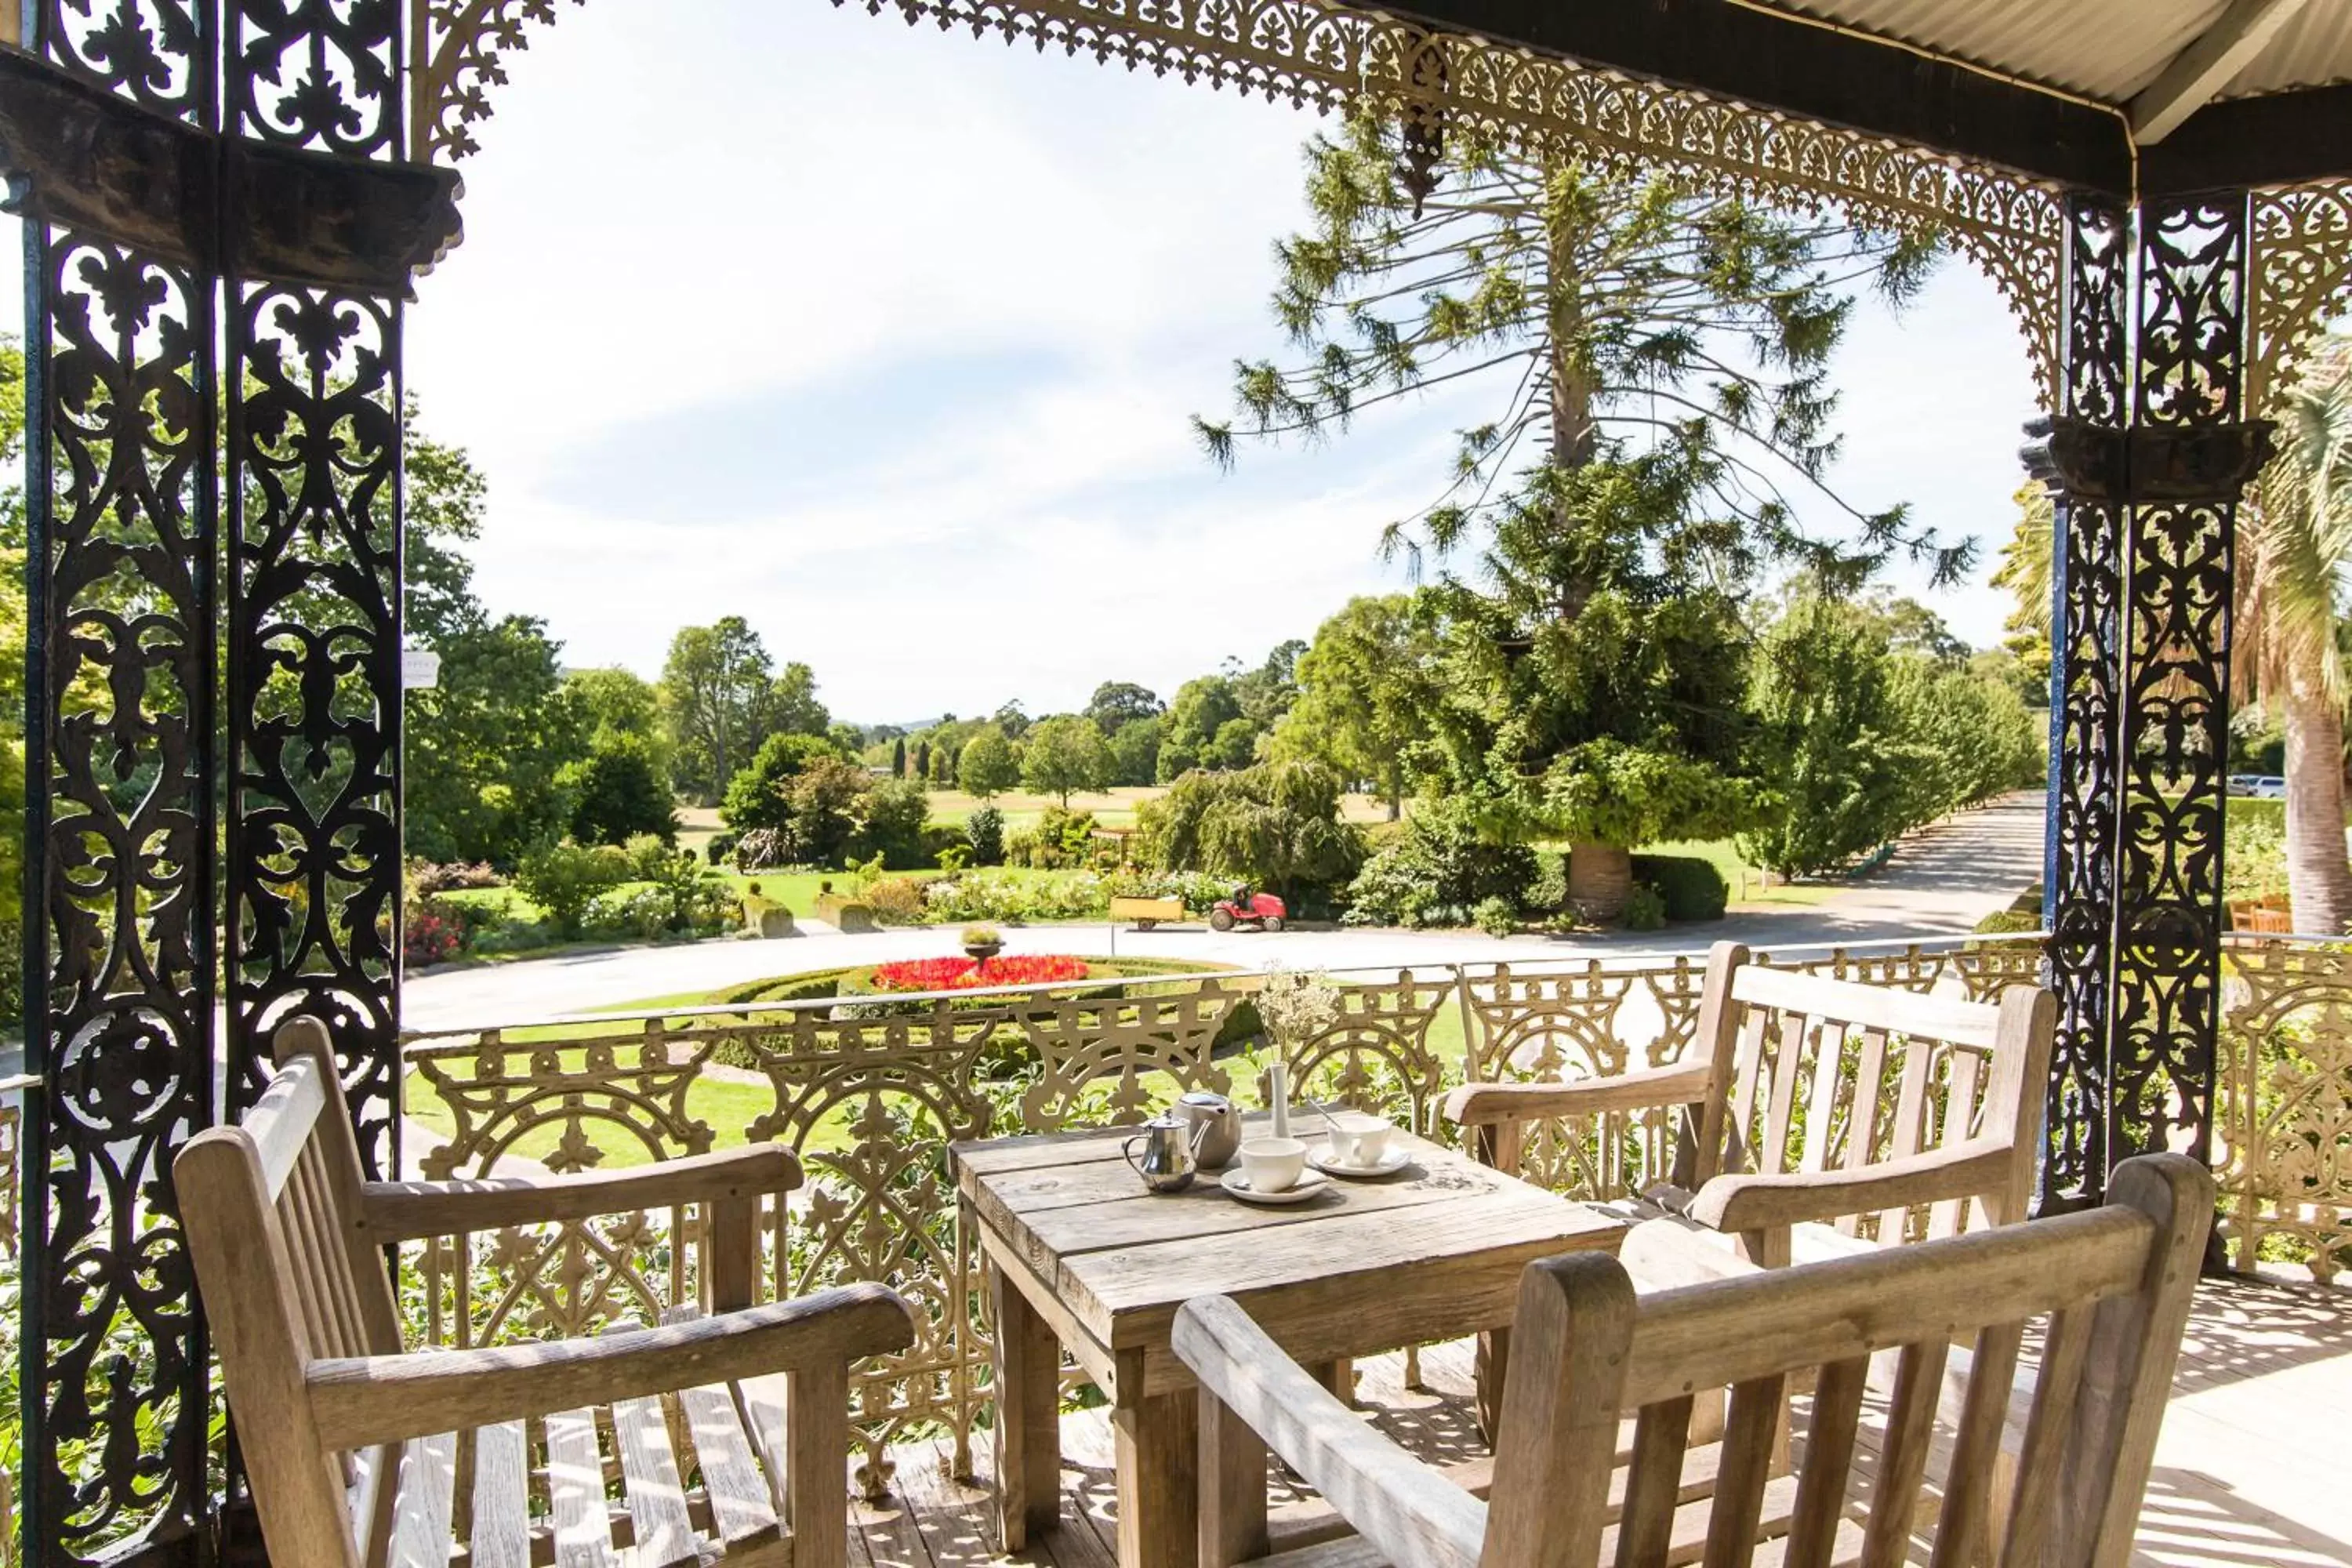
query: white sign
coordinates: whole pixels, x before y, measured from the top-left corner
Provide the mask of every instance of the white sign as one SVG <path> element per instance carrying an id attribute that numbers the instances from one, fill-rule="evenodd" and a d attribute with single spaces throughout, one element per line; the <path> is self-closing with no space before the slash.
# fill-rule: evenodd
<path id="1" fill-rule="evenodd" d="M 432 689 L 436 688 L 442 660 L 440 655 L 429 649 L 404 647 L 402 653 L 402 681 L 404 689 L 412 690 Z"/>

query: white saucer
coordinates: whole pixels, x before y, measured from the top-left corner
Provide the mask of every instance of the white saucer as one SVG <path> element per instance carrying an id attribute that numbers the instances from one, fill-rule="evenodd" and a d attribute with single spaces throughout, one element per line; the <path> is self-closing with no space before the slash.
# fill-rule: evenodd
<path id="1" fill-rule="evenodd" d="M 1322 1175 L 1311 1173 L 1303 1173 L 1298 1182 L 1289 1188 L 1278 1193 L 1260 1193 L 1252 1191 L 1248 1185 L 1244 1171 L 1237 1166 L 1223 1174 L 1220 1184 L 1228 1194 L 1244 1202 L 1268 1205 L 1286 1205 L 1304 1202 L 1317 1195 L 1330 1184 Z"/>
<path id="2" fill-rule="evenodd" d="M 1315 1169 L 1336 1176 L 1359 1179 L 1377 1178 L 1395 1174 L 1412 1162 L 1409 1149 L 1396 1148 L 1386 1151 L 1378 1162 L 1369 1164 L 1343 1163 L 1326 1148 L 1311 1149 L 1306 1155 L 1307 1163 Z"/>

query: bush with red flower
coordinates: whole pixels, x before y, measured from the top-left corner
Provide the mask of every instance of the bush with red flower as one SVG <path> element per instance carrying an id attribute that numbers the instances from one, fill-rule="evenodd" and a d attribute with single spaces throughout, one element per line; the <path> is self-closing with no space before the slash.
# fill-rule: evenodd
<path id="1" fill-rule="evenodd" d="M 405 912 L 402 932 L 404 958 L 407 967 L 414 969 L 446 962 L 457 955 L 462 946 L 463 931 L 461 924 L 432 900 L 415 901 Z"/>
<path id="2" fill-rule="evenodd" d="M 877 992 L 940 992 L 1004 985 L 1037 984 L 1087 979 L 1091 972 L 1086 960 L 1067 955 L 1017 955 L 976 961 L 960 956 L 880 963 L 871 971 L 871 987 Z"/>

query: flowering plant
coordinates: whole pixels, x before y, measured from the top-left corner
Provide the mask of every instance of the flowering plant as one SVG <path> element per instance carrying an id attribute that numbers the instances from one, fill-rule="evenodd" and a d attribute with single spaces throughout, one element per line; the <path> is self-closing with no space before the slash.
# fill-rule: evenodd
<path id="1" fill-rule="evenodd" d="M 457 923 L 426 902 L 421 901 L 407 911 L 402 932 L 404 958 L 407 967 L 419 968 L 445 962 L 457 954 L 462 943 L 462 932 Z"/>
<path id="2" fill-rule="evenodd" d="M 1295 1046 L 1318 1036 L 1339 1019 L 1341 1002 L 1339 992 L 1327 974 L 1278 970 L 1269 973 L 1254 1001 L 1265 1030 L 1277 1047 Z"/>
<path id="3" fill-rule="evenodd" d="M 881 963 L 872 969 L 872 988 L 883 992 L 933 992 L 964 990 L 985 986 L 1044 984 L 1087 978 L 1088 967 L 1083 959 L 1066 955 L 1022 955 L 976 962 L 961 956 Z"/>

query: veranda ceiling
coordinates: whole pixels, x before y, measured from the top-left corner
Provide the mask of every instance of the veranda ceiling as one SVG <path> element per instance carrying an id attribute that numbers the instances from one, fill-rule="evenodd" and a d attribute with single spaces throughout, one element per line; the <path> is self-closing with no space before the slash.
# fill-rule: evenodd
<path id="1" fill-rule="evenodd" d="M 2248 29 L 2243 47 L 2224 67 L 2207 100 L 2240 98 L 2352 80 L 2352 7 L 2338 0 L 2261 0 L 2255 4 L 2233 4 L 2233 0 L 1765 0 L 1759 7 L 1826 18 L 1876 36 L 2110 104 L 2127 106 L 2202 39 L 2218 38 L 2235 28 Z"/>

